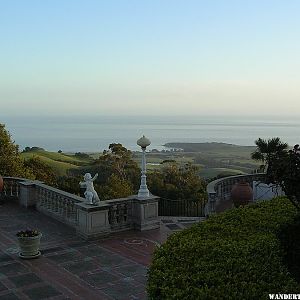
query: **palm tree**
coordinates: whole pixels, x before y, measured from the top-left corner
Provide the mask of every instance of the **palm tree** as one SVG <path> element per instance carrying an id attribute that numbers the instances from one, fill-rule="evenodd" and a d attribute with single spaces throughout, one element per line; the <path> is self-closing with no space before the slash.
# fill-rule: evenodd
<path id="1" fill-rule="evenodd" d="M 275 159 L 279 159 L 286 155 L 288 152 L 288 148 L 289 148 L 288 144 L 281 141 L 279 137 L 275 137 L 267 140 L 263 139 L 260 138 L 255 141 L 255 143 L 257 147 L 255 151 L 251 154 L 251 158 L 258 161 L 262 161 L 263 165 L 261 167 L 264 172 L 272 162 Z"/>

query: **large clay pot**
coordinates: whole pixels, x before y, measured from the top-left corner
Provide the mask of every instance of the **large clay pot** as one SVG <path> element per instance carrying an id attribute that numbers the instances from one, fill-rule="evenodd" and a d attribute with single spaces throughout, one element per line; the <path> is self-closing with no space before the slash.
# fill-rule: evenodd
<path id="1" fill-rule="evenodd" d="M 4 183 L 3 180 L 2 176 L 0 174 L 0 192 L 2 192 Z"/>
<path id="2" fill-rule="evenodd" d="M 246 182 L 241 182 L 234 185 L 231 191 L 231 199 L 236 207 L 243 206 L 249 204 L 249 202 L 253 201 L 253 191 L 250 185 Z"/>

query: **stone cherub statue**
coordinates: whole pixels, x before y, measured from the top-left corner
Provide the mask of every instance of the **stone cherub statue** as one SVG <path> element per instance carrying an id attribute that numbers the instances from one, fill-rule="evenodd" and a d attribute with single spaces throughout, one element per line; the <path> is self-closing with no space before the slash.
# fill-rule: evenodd
<path id="1" fill-rule="evenodd" d="M 98 172 L 92 179 L 92 177 L 90 173 L 86 173 L 84 176 L 84 181 L 79 183 L 81 187 L 86 188 L 86 190 L 84 193 L 86 199 L 86 203 L 89 204 L 94 205 L 98 205 L 100 202 L 100 200 L 97 193 L 94 188 L 93 184 L 93 180 L 94 182 L 98 176 Z"/>

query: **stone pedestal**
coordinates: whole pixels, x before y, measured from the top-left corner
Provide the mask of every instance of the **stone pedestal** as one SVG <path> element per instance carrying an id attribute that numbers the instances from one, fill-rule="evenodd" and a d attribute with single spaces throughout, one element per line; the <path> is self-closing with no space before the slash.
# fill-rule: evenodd
<path id="1" fill-rule="evenodd" d="M 216 213 L 216 193 L 209 193 L 208 196 L 208 201 L 205 207 L 205 214 L 206 216 Z"/>
<path id="2" fill-rule="evenodd" d="M 36 195 L 36 186 L 34 186 L 38 183 L 42 183 L 39 181 L 24 181 L 19 183 L 20 187 L 19 204 L 24 207 L 32 207 L 36 205 L 36 200 L 37 202 Z"/>
<path id="3" fill-rule="evenodd" d="M 159 197 L 155 196 L 151 196 L 143 198 L 139 198 L 138 196 L 133 196 L 132 199 L 132 220 L 134 229 L 141 231 L 147 230 L 156 229 L 160 228 L 160 222 L 158 216 L 158 203 Z"/>
<path id="4" fill-rule="evenodd" d="M 95 206 L 82 203 L 78 203 L 76 206 L 78 213 L 78 223 L 77 234 L 86 239 L 95 239 L 107 236 L 111 232 L 110 228 L 108 215 L 109 209 L 109 205 L 105 204 L 102 204 Z"/>

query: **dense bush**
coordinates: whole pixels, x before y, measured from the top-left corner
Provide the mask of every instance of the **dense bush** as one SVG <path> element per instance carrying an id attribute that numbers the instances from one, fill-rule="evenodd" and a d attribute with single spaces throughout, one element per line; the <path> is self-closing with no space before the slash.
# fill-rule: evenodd
<path id="1" fill-rule="evenodd" d="M 283 227 L 293 223 L 297 213 L 292 204 L 285 198 L 278 198 L 241 208 L 233 209 L 222 214 L 213 216 L 207 220 L 181 232 L 173 234 L 162 246 L 156 249 L 153 261 L 149 271 L 148 292 L 150 299 L 268 299 L 268 293 L 299 293 L 299 287 L 297 283 L 291 276 L 283 261 L 283 251 L 278 236 Z"/>
<path id="2" fill-rule="evenodd" d="M 280 234 L 280 236 L 282 244 L 284 251 L 284 260 L 287 265 L 289 270 L 294 278 L 299 282 L 300 282 L 300 234 L 299 236 L 300 228 L 300 216 L 298 216 L 292 224 L 287 224 L 283 229 Z"/>

